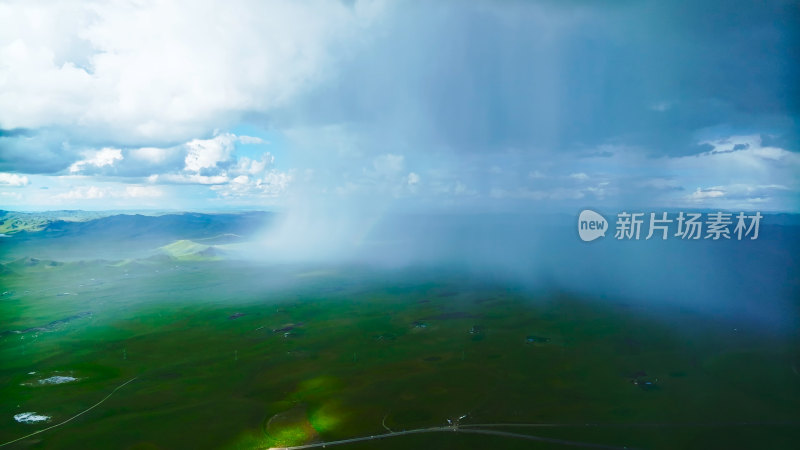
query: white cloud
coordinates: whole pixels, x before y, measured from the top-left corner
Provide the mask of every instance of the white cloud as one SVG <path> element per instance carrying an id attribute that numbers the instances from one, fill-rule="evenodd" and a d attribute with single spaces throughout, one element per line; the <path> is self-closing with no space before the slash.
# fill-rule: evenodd
<path id="1" fill-rule="evenodd" d="M 231 183 L 241 185 L 245 185 L 249 183 L 249 177 L 245 175 L 241 175 L 231 180 Z"/>
<path id="2" fill-rule="evenodd" d="M 271 170 L 257 178 L 241 175 L 233 179 L 228 183 L 211 186 L 211 189 L 215 191 L 221 196 L 227 198 L 272 198 L 277 197 L 286 192 L 293 178 L 293 174 L 275 170 Z"/>
<path id="3" fill-rule="evenodd" d="M 702 189 L 698 187 L 694 192 L 690 194 L 686 197 L 688 201 L 695 202 L 702 202 L 708 199 L 712 199 L 719 198 L 725 196 L 725 192 L 719 187 L 715 187 L 706 189 Z"/>
<path id="4" fill-rule="evenodd" d="M 277 193 L 285 191 L 288 187 L 293 178 L 292 174 L 276 171 L 272 171 L 264 175 L 260 180 L 256 181 L 256 186 L 267 189 L 271 192 Z"/>
<path id="5" fill-rule="evenodd" d="M 185 144 L 188 151 L 185 160 L 185 170 L 193 172 L 199 172 L 204 169 L 208 169 L 216 167 L 219 163 L 229 160 L 234 149 L 235 135 L 225 133 L 206 140 L 195 139 Z"/>
<path id="6" fill-rule="evenodd" d="M 90 166 L 96 167 L 113 166 L 115 162 L 123 160 L 122 152 L 120 149 L 104 148 L 97 151 L 84 152 L 84 159 L 73 163 L 69 168 L 69 173 L 76 173 L 81 171 Z"/>
<path id="7" fill-rule="evenodd" d="M 797 179 L 796 175 L 800 169 L 800 154 L 775 147 L 763 147 L 759 136 L 733 136 L 723 140 L 703 142 L 710 144 L 714 147 L 711 151 L 696 155 L 670 159 L 667 161 L 671 169 L 679 173 L 701 173 L 707 179 L 702 184 L 710 183 L 727 184 L 741 183 L 764 184 L 778 180 L 786 180 Z"/>
<path id="8" fill-rule="evenodd" d="M 764 204 L 770 201 L 771 198 L 789 193 L 791 195 L 792 189 L 786 186 L 777 184 L 760 185 L 742 184 L 740 183 L 721 186 L 714 186 L 707 188 L 698 188 L 686 197 L 687 200 L 694 203 L 707 204 L 714 201 L 714 206 L 722 208 L 747 208 L 757 204 Z"/>
<path id="9" fill-rule="evenodd" d="M 260 138 L 245 136 L 239 136 L 229 133 L 223 133 L 208 139 L 197 139 L 187 142 L 184 146 L 187 152 L 184 162 L 186 171 L 198 173 L 206 169 L 219 168 L 220 163 L 232 163 L 234 159 L 235 143 L 265 143 Z M 238 158 L 232 172 L 253 174 L 263 172 L 274 160 L 271 154 L 265 152 L 259 162 L 246 157 Z"/>
<path id="10" fill-rule="evenodd" d="M 58 199 L 69 200 L 100 199 L 108 196 L 108 190 L 95 186 L 89 186 L 85 187 L 79 187 L 72 189 L 67 192 L 55 195 L 57 196 L 54 197 Z"/>
<path id="11" fill-rule="evenodd" d="M 147 180 L 150 185 L 204 185 L 223 198 L 248 198 L 253 199 L 277 197 L 286 191 L 293 177 L 290 173 L 280 172 L 271 168 L 275 160 L 271 153 L 263 152 L 259 159 L 236 156 L 236 143 L 255 144 L 265 144 L 261 138 L 246 136 L 240 136 L 230 133 L 223 133 L 208 139 L 196 139 L 169 149 L 145 148 L 130 151 L 138 157 L 152 162 L 172 158 L 176 152 L 185 152 L 182 168 L 173 168 L 164 172 L 150 175 Z M 165 151 L 169 157 L 164 156 Z"/>
<path id="12" fill-rule="evenodd" d="M 153 186 L 131 185 L 123 187 L 101 187 L 100 186 L 83 186 L 74 188 L 66 192 L 61 193 L 54 196 L 56 199 L 65 200 L 95 200 L 113 198 L 129 199 L 156 198 L 162 196 L 163 192 L 160 188 Z"/>
<path id="13" fill-rule="evenodd" d="M 29 180 L 27 176 L 20 175 L 11 173 L 0 173 L 0 186 L 4 185 L 7 186 L 13 186 L 18 187 L 25 186 L 29 184 Z"/>
<path id="14" fill-rule="evenodd" d="M 159 164 L 164 162 L 177 150 L 174 148 L 143 147 L 144 148 L 133 149 L 128 152 L 133 159 L 143 160 L 150 164 Z"/>
<path id="15" fill-rule="evenodd" d="M 263 172 L 274 163 L 274 157 L 269 153 L 264 153 L 260 160 L 254 160 L 247 157 L 242 157 L 238 159 L 236 165 L 230 169 L 230 172 L 237 174 L 242 174 L 255 175 Z"/>
<path id="16" fill-rule="evenodd" d="M 207 185 L 224 184 L 230 181 L 230 178 L 226 175 L 216 175 L 210 176 L 195 174 L 185 174 L 168 173 L 164 174 L 155 174 L 148 177 L 148 182 L 153 183 L 184 184 L 196 184 Z"/>
<path id="17" fill-rule="evenodd" d="M 409 172 L 405 170 L 406 162 L 404 155 L 387 153 L 369 159 L 356 162 L 366 163 L 371 165 L 362 168 L 360 172 L 352 172 L 346 168 L 339 172 L 329 172 L 331 179 L 338 184 L 332 190 L 341 196 L 359 195 L 363 200 L 369 197 L 388 195 L 395 198 L 400 198 L 419 193 L 422 178 L 417 172 Z M 328 189 L 323 186 L 319 189 L 325 193 Z"/>
<path id="18" fill-rule="evenodd" d="M 382 14 L 382 1 L 359 1 L 351 6 L 347 2 L 271 0 L 239 0 L 226 2 L 224 6 L 212 1 L 188 0 L 173 2 L 103 2 L 67 1 L 44 4 L 14 0 L 0 3 L 0 111 L 0 123 L 5 128 L 38 128 L 47 126 L 82 127 L 122 138 L 178 141 L 205 134 L 249 111 L 265 112 L 284 104 L 299 92 L 332 73 L 336 59 L 359 42 L 360 33 Z"/>
<path id="19" fill-rule="evenodd" d="M 575 180 L 580 181 L 584 181 L 589 179 L 589 177 L 586 173 L 580 172 L 578 173 L 573 173 L 569 175 L 569 177 Z"/>
<path id="20" fill-rule="evenodd" d="M 267 142 L 262 139 L 257 137 L 247 136 L 239 136 L 239 141 L 244 144 L 266 144 L 269 142 Z"/>
<path id="21" fill-rule="evenodd" d="M 712 146 L 714 148 L 708 153 L 721 153 L 750 148 L 757 148 L 761 147 L 761 139 L 760 135 L 744 135 L 742 136 L 732 136 L 725 138 L 701 141 L 700 144 L 704 144 Z"/>

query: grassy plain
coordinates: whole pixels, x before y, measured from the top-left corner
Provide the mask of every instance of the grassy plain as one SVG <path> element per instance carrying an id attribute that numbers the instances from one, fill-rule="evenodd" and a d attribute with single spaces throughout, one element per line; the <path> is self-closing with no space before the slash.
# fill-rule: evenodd
<path id="1" fill-rule="evenodd" d="M 62 426 L 15 444 L 17 448 L 195 448 L 262 448 L 385 433 L 382 422 L 394 431 L 439 425 L 467 413 L 462 423 L 560 423 L 566 427 L 505 429 L 514 432 L 635 448 L 793 448 L 800 439 L 800 351 L 799 338 L 714 320 L 677 309 L 654 310 L 609 299 L 576 298 L 563 293 L 531 291 L 453 271 L 425 268 L 386 271 L 358 266 L 285 266 L 162 257 L 129 261 L 53 262 L 25 258 L 3 264 L 0 318 L 0 444 L 61 421 L 93 405 L 123 382 L 137 378 L 95 409 Z M 564 446 L 499 437 L 440 433 L 393 437 L 380 441 L 350 444 L 340 448 L 560 448 Z M 53 417 L 48 424 L 17 424 L 12 415 L 29 411 Z M 71 375 L 79 380 L 57 385 L 41 385 L 38 380 L 55 375 Z"/>

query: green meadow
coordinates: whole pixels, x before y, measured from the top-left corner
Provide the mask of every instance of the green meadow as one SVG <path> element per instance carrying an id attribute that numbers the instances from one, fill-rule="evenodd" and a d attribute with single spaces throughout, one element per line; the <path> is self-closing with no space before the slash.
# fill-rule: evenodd
<path id="1" fill-rule="evenodd" d="M 466 414 L 461 424 L 513 424 L 502 431 L 594 444 L 633 448 L 794 448 L 800 437 L 800 347 L 797 337 L 716 321 L 680 309 L 654 309 L 608 299 L 580 298 L 560 292 L 535 292 L 467 274 L 430 268 L 383 270 L 359 266 L 289 266 L 166 257 L 132 261 L 56 262 L 23 258 L 3 265 L 0 305 L 0 444 L 62 422 L 96 404 L 124 382 L 136 378 L 96 407 L 62 425 L 12 444 L 8 448 L 235 449 L 266 448 L 329 441 L 437 426 Z M 561 448 L 565 445 L 489 435 L 437 431 L 341 445 L 342 449 L 394 448 Z M 28 411 L 51 417 L 47 423 L 18 423 L 12 416 Z M 39 381 L 54 376 L 77 378 L 64 384 L 44 384 Z M 520 424 L 559 424 L 547 428 Z"/>

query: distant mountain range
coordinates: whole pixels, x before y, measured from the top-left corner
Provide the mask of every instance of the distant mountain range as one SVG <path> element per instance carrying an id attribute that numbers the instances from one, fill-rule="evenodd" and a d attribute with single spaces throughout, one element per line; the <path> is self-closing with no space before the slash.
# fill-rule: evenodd
<path id="1" fill-rule="evenodd" d="M 53 238 L 77 237 L 89 235 L 96 239 L 107 237 L 118 239 L 135 239 L 145 237 L 162 236 L 171 240 L 182 238 L 204 238 L 227 233 L 248 234 L 267 224 L 273 214 L 264 212 L 249 212 L 236 214 L 211 214 L 193 213 L 171 214 L 152 216 L 137 214 L 132 215 L 122 214 L 84 221 L 73 221 L 55 220 L 37 231 L 24 230 L 13 236 L 18 239 L 36 239 L 44 237 Z"/>
<path id="2" fill-rule="evenodd" d="M 197 241 L 203 248 L 197 251 L 202 251 L 213 245 L 237 243 L 268 226 L 274 218 L 274 213 L 264 212 L 225 213 L 221 214 L 195 213 L 183 213 L 152 215 L 136 214 L 116 214 L 93 218 L 93 213 L 83 216 L 77 214 L 65 221 L 62 214 L 51 213 L 22 213 L 25 215 L 3 211 L 0 220 L 18 220 L 23 217 L 27 226 L 18 226 L 16 232 L 6 232 L 4 237 L 0 237 L 0 259 L 7 261 L 23 256 L 35 255 L 48 258 L 86 258 L 99 257 L 118 259 L 141 255 L 146 251 L 151 251 L 184 240 Z"/>

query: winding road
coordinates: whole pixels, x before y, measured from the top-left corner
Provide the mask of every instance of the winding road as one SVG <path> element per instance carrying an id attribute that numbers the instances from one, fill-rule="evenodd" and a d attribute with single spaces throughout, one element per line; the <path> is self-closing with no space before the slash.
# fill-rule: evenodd
<path id="1" fill-rule="evenodd" d="M 88 408 L 69 418 L 59 423 L 43 429 L 34 432 L 16 439 L 0 444 L 0 447 L 6 446 L 55 428 L 61 426 L 90 411 L 103 403 L 110 398 L 113 394 L 126 385 L 137 379 L 136 377 L 121 384 L 114 389 L 106 396 L 98 402 Z"/>
<path id="2" fill-rule="evenodd" d="M 404 435 L 440 432 L 451 432 L 490 435 L 545 442 L 578 447 L 623 450 L 629 450 L 629 447 L 608 445 L 549 438 L 518 433 L 483 429 L 460 426 L 440 426 L 393 432 L 375 435 L 352 438 L 334 441 L 307 444 L 303 445 L 286 447 L 274 447 L 270 450 L 298 450 L 332 446 L 374 440 L 382 439 Z"/>
<path id="3" fill-rule="evenodd" d="M 333 446 L 366 441 L 382 439 L 404 435 L 440 432 L 450 432 L 489 435 L 551 443 L 569 446 L 588 448 L 625 450 L 632 450 L 632 447 L 582 442 L 488 429 L 485 428 L 518 427 L 542 428 L 569 427 L 679 427 L 683 426 L 712 427 L 765 425 L 799 425 L 792 422 L 739 422 L 737 423 L 649 423 L 627 424 L 581 423 L 501 423 L 467 424 L 431 427 L 399 431 L 392 431 L 382 434 L 358 437 L 340 440 L 285 447 L 274 447 L 269 450 L 298 450 Z M 383 426 L 388 429 L 385 423 L 386 416 L 384 417 Z"/>

